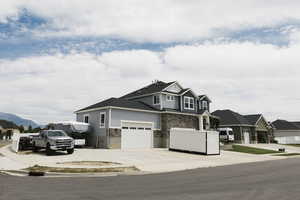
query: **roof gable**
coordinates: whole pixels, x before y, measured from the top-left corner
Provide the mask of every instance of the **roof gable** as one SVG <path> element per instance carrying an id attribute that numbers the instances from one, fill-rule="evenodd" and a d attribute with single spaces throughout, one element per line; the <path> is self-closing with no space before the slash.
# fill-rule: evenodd
<path id="1" fill-rule="evenodd" d="M 173 82 L 172 84 L 163 89 L 163 91 L 171 92 L 174 93 L 178 93 L 183 89 L 177 82 Z"/>
<path id="2" fill-rule="evenodd" d="M 248 121 L 249 122 L 253 125 L 256 125 L 259 120 L 262 116 L 261 114 L 255 114 L 251 115 L 244 115 L 244 116 Z"/>
<path id="3" fill-rule="evenodd" d="M 125 95 L 119 98 L 123 98 L 127 99 L 132 98 L 149 94 L 151 94 L 163 91 L 166 88 L 174 83 L 174 81 L 172 82 L 167 83 L 162 81 L 158 81 L 156 82 L 151 84 L 147 86 L 132 92 Z"/>

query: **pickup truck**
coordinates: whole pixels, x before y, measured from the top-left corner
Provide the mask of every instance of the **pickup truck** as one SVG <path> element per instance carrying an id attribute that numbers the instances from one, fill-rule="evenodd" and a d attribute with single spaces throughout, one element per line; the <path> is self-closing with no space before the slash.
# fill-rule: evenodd
<path id="1" fill-rule="evenodd" d="M 60 130 L 42 130 L 39 135 L 33 138 L 33 149 L 36 153 L 39 149 L 46 149 L 46 155 L 51 155 L 52 152 L 61 150 L 62 151 L 67 151 L 68 154 L 72 154 L 74 151 L 74 139 L 68 136 L 64 131 Z"/>

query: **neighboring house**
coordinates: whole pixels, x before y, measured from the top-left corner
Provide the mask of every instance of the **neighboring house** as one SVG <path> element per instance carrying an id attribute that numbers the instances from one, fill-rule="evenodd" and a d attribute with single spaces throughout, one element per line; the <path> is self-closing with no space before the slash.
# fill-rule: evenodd
<path id="1" fill-rule="evenodd" d="M 88 139 L 88 145 L 100 148 L 140 148 L 163 147 L 168 147 L 169 134 L 170 128 L 190 128 L 198 130 L 209 130 L 216 127 L 216 123 L 217 119 L 212 116 L 209 111 L 211 100 L 205 95 L 198 96 L 190 89 L 184 88 L 177 82 L 168 82 L 156 81 L 154 83 L 118 98 L 110 98 L 98 103 L 76 111 L 77 121 L 90 123 L 93 129 L 92 133 Z"/>
<path id="2" fill-rule="evenodd" d="M 212 113 L 212 115 L 217 116 L 220 118 L 220 122 L 219 126 L 220 128 L 224 128 L 228 127 L 233 129 L 235 140 L 235 142 L 240 143 L 269 143 L 271 138 L 271 127 L 267 121 L 265 119 L 262 114 L 246 115 L 242 115 L 236 112 L 229 110 L 217 110 Z"/>
<path id="3" fill-rule="evenodd" d="M 279 143 L 286 144 L 300 144 L 300 122 L 292 122 L 278 119 L 272 123 L 274 135 L 274 139 Z"/>
<path id="4" fill-rule="evenodd" d="M 12 122 L 4 120 L 0 120 L 0 140 L 3 139 L 11 139 L 12 135 L 15 133 L 20 133 L 18 126 Z"/>

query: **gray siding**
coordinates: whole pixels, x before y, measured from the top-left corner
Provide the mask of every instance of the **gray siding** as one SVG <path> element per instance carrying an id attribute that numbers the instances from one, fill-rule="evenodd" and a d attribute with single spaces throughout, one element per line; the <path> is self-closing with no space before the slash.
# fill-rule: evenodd
<path id="1" fill-rule="evenodd" d="M 274 136 L 276 137 L 280 137 L 295 136 L 300 136 L 300 130 L 288 131 L 290 130 L 274 130 Z"/>
<path id="2" fill-rule="evenodd" d="M 158 109 L 160 109 L 161 106 L 159 105 L 153 105 L 153 95 L 149 96 L 148 96 L 135 99 L 133 100 L 140 101 L 141 101 L 145 103 Z"/>
<path id="3" fill-rule="evenodd" d="M 141 112 L 135 111 L 122 110 L 116 109 L 112 109 L 111 112 L 111 127 L 116 128 L 120 128 L 121 126 L 121 120 L 135 121 L 152 122 L 153 122 L 154 129 L 160 129 L 160 122 L 161 122 L 160 118 L 160 114 L 158 113 Z"/>
<path id="4" fill-rule="evenodd" d="M 98 146 L 104 148 L 106 147 L 106 142 L 107 142 L 105 138 L 106 138 L 108 125 L 109 113 L 107 109 L 102 110 L 92 111 L 82 113 L 78 113 L 76 116 L 76 120 L 80 122 L 84 122 L 83 116 L 87 114 L 89 115 L 89 122 L 92 128 L 92 132 L 90 136 L 88 138 L 88 145 L 91 146 Z M 100 112 L 105 112 L 106 114 L 105 128 L 100 128 Z M 100 142 L 99 140 L 97 145 L 97 137 L 102 139 L 101 140 Z"/>
<path id="5" fill-rule="evenodd" d="M 182 111 L 184 112 L 193 113 L 197 113 L 198 111 L 197 99 L 193 96 L 191 92 L 188 92 L 182 96 Z M 193 97 L 194 99 L 195 104 L 194 105 L 194 110 L 186 109 L 184 109 L 184 98 L 185 96 L 189 97 Z"/>
<path id="6" fill-rule="evenodd" d="M 162 107 L 165 108 L 175 109 L 178 110 L 179 108 L 179 98 L 178 96 L 174 96 L 175 98 L 175 100 L 173 101 L 169 101 L 167 100 L 167 96 L 168 95 L 164 94 L 163 93 L 161 101 L 162 103 Z"/>

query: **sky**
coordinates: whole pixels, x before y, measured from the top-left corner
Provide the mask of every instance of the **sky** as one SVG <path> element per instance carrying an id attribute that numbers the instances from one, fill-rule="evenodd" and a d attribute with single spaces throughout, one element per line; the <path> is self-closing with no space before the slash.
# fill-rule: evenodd
<path id="1" fill-rule="evenodd" d="M 200 0 L 154 0 L 150 1 L 142 0 L 64 0 L 2 0 L 0 10 L 0 111 L 16 114 L 43 124 L 55 121 L 75 119 L 74 111 L 111 97 L 118 97 L 149 84 L 154 80 L 177 81 L 184 87 L 191 88 L 195 93 L 208 95 L 212 101 L 211 111 L 218 109 L 231 109 L 242 114 L 251 114 L 262 113 L 268 121 L 279 119 L 300 121 L 300 94 L 299 90 L 300 82 L 300 1 L 296 0 L 283 1 L 277 0 L 245 0 L 241 1 L 227 0 L 222 1 Z"/>

